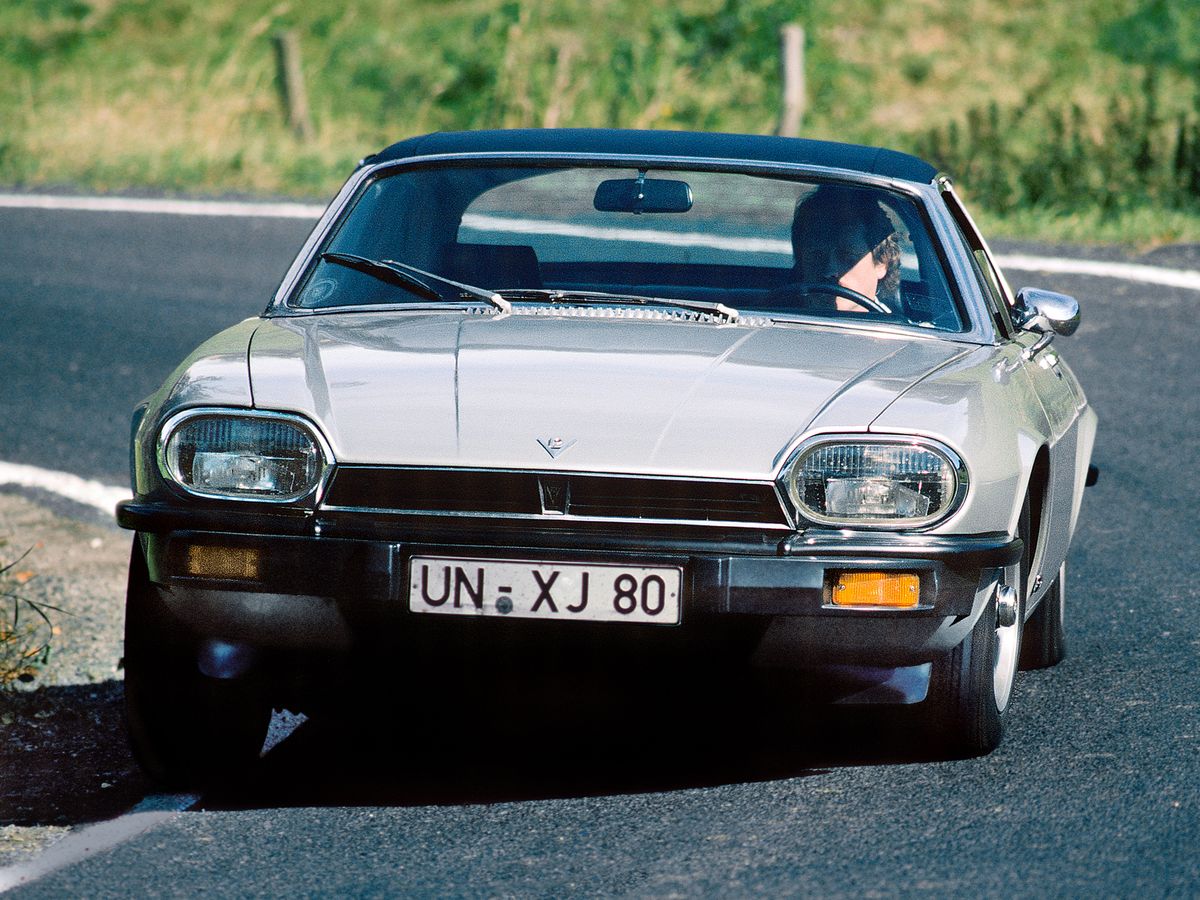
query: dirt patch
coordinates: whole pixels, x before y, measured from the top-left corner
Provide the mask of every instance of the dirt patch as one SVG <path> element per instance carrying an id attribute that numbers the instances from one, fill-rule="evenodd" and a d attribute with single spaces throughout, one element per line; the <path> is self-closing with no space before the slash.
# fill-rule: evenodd
<path id="1" fill-rule="evenodd" d="M 0 560 L 7 561 L 30 549 L 20 566 L 22 582 L 12 586 L 21 597 L 62 610 L 51 614 L 56 631 L 48 664 L 34 680 L 13 691 L 0 692 L 0 866 L 16 863 L 41 850 L 74 826 L 113 817 L 136 803 L 149 788 L 127 750 L 121 713 L 121 664 L 124 586 L 131 536 L 115 528 L 83 523 L 55 513 L 18 495 L 0 492 Z"/>
<path id="2" fill-rule="evenodd" d="M 73 826 L 112 818 L 129 809 L 145 795 L 148 786 L 127 749 L 122 719 L 122 687 L 119 681 L 110 681 L 102 684 L 53 687 L 5 698 L 5 710 L 0 716 L 3 732 L 0 767 L 4 774 L 4 786 L 0 799 L 0 865 L 8 864 Z"/>

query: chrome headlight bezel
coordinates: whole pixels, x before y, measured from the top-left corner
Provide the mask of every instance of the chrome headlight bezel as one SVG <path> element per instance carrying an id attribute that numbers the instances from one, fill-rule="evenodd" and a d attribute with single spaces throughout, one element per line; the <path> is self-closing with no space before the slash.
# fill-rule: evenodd
<path id="1" fill-rule="evenodd" d="M 779 476 L 781 490 L 791 503 L 798 522 L 842 529 L 897 530 L 927 530 L 943 522 L 960 509 L 968 491 L 970 474 L 960 455 L 940 441 L 919 435 L 882 435 L 863 432 L 815 435 L 802 442 L 790 455 Z M 953 480 L 948 501 L 931 515 L 907 517 L 853 517 L 828 515 L 807 505 L 797 486 L 797 476 L 804 462 L 817 451 L 831 446 L 880 447 L 889 450 L 907 448 L 928 452 L 941 459 Z"/>
<path id="2" fill-rule="evenodd" d="M 331 448 L 319 429 L 302 416 L 291 413 L 224 407 L 201 407 L 187 409 L 170 416 L 159 429 L 156 445 L 156 460 L 160 475 L 168 485 L 190 497 L 224 501 L 279 505 L 315 505 L 323 493 L 334 463 L 334 457 Z M 204 418 L 259 422 L 283 423 L 294 428 L 310 441 L 317 464 L 315 476 L 299 490 L 277 494 L 208 489 L 191 483 L 175 465 L 177 458 L 171 451 L 171 441 L 185 425 Z"/>

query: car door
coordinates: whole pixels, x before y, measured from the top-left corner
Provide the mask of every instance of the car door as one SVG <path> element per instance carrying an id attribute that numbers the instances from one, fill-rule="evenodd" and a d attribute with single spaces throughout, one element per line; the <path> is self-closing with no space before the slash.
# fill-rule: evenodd
<path id="1" fill-rule="evenodd" d="M 988 299 L 1005 345 L 1003 349 L 1014 376 L 1027 379 L 1038 399 L 1045 417 L 1046 429 L 1045 437 L 1050 449 L 1049 489 L 1044 498 L 1037 550 L 1031 571 L 1033 597 L 1037 597 L 1053 582 L 1069 548 L 1073 523 L 1074 495 L 1078 488 L 1075 474 L 1080 451 L 1078 422 L 1086 401 L 1075 377 L 1062 361 L 1054 346 L 1039 334 L 1018 329 L 1014 324 L 1014 316 L 1020 315 L 1014 295 L 983 238 L 948 182 L 942 183 L 942 195 L 969 248 L 974 269 Z"/>

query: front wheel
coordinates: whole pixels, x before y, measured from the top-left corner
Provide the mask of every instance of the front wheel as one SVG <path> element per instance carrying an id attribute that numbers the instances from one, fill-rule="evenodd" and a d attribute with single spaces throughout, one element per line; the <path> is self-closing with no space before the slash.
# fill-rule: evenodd
<path id="1" fill-rule="evenodd" d="M 1002 587 L 992 596 L 972 631 L 954 650 L 934 663 L 926 706 L 928 715 L 927 722 L 937 744 L 956 755 L 971 756 L 988 752 L 999 745 L 1003 732 L 1002 717 L 1009 704 L 1016 675 L 1021 637 L 1021 599 L 1019 590 L 1007 591 Z"/>
<path id="2" fill-rule="evenodd" d="M 145 772 L 158 782 L 175 787 L 195 787 L 244 767 L 258 757 L 269 728 L 271 709 L 248 684 L 207 678 L 197 668 L 195 654 L 179 648 L 187 644 L 172 640 L 172 627 L 157 607 L 139 543 L 135 537 L 130 567 L 125 626 L 125 707 L 127 731 L 133 754 Z"/>
<path id="3" fill-rule="evenodd" d="M 1066 562 L 1064 560 L 1054 582 L 1025 624 L 1020 662 L 1022 669 L 1029 670 L 1053 667 L 1066 656 L 1065 625 L 1065 605 L 1067 582 Z"/>
<path id="4" fill-rule="evenodd" d="M 1025 605 L 1033 552 L 1030 540 L 1031 505 L 1026 498 L 1018 522 L 1018 536 L 1023 540 L 1024 550 L 1019 563 L 1005 569 L 1002 579 L 968 637 L 952 651 L 934 662 L 928 696 L 924 705 L 928 715 L 926 725 L 940 746 L 956 755 L 971 756 L 988 752 L 999 745 L 1003 732 L 1002 717 L 1010 702 L 1020 659 Z"/>

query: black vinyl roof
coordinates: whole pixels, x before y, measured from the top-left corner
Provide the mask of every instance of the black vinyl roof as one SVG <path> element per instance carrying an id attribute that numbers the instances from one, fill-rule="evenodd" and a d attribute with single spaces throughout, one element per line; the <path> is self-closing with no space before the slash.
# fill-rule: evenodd
<path id="1" fill-rule="evenodd" d="M 814 140 L 755 135 L 675 131 L 600 129 L 528 129 L 524 130 L 490 130 L 434 133 L 400 141 L 363 161 L 372 164 L 422 156 L 461 153 L 506 153 L 605 154 L 629 156 L 662 156 L 786 163 L 832 167 L 921 183 L 931 183 L 938 170 L 917 157 L 882 148 Z"/>

